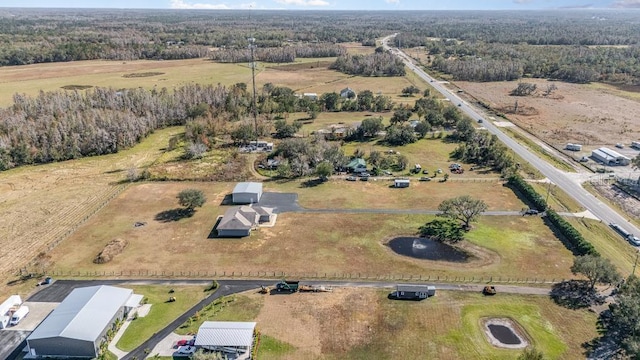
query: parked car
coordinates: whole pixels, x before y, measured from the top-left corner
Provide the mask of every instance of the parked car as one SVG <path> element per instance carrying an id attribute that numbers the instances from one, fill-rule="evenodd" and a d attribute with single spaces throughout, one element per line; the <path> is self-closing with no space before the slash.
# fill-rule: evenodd
<path id="1" fill-rule="evenodd" d="M 496 294 L 496 290 L 494 286 L 485 286 L 482 291 L 483 294 L 486 295 L 494 295 Z"/>
<path id="2" fill-rule="evenodd" d="M 358 179 L 354 176 L 349 176 L 345 179 L 348 181 L 355 181 Z"/>
<path id="3" fill-rule="evenodd" d="M 478 119 L 478 123 L 483 123 L 483 119 Z"/>
<path id="4" fill-rule="evenodd" d="M 391 176 L 393 175 L 390 171 L 386 170 L 383 170 L 382 172 L 384 175 Z"/>
<path id="5" fill-rule="evenodd" d="M 431 178 L 427 177 L 422 177 L 418 180 L 421 181 L 431 181 Z"/>
<path id="6" fill-rule="evenodd" d="M 177 352 L 180 354 L 191 355 L 191 354 L 195 353 L 196 349 L 194 346 L 182 346 L 178 348 Z"/>
<path id="7" fill-rule="evenodd" d="M 363 172 L 359 174 L 359 177 L 362 178 L 366 178 L 370 177 L 370 174 L 366 172 Z"/>
<path id="8" fill-rule="evenodd" d="M 369 180 L 369 176 L 363 176 L 365 177 L 360 177 L 360 180 L 363 181 L 367 181 Z"/>
<path id="9" fill-rule="evenodd" d="M 422 170 L 422 174 L 429 174 L 429 171 L 427 169 L 423 169 L 425 170 Z"/>
<path id="10" fill-rule="evenodd" d="M 524 215 L 535 215 L 539 214 L 539 211 L 535 209 L 527 209 L 524 213 Z"/>
<path id="11" fill-rule="evenodd" d="M 191 339 L 184 339 L 180 340 L 176 343 L 176 347 L 193 346 L 195 342 L 195 337 Z"/>
<path id="12" fill-rule="evenodd" d="M 624 145 L 622 143 L 618 143 L 614 146 L 621 149 L 625 148 L 624 147 Z"/>

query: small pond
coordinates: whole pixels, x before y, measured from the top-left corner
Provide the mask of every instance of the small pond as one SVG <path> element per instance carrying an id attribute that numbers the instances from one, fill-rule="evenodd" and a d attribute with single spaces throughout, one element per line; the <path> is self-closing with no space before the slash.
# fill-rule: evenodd
<path id="1" fill-rule="evenodd" d="M 485 333 L 489 342 L 496 347 L 515 349 L 524 348 L 528 346 L 527 338 L 522 334 L 519 326 L 513 320 L 506 318 L 492 318 L 483 320 Z"/>
<path id="2" fill-rule="evenodd" d="M 512 345 L 518 345 L 522 343 L 521 339 L 513 332 L 511 328 L 503 325 L 495 324 L 488 324 L 487 326 L 493 337 L 503 344 Z"/>
<path id="3" fill-rule="evenodd" d="M 426 238 L 412 237 L 397 237 L 388 242 L 388 246 L 395 252 L 401 255 L 407 256 L 420 259 L 435 260 L 463 263 L 469 261 L 469 255 L 463 251 L 444 243 L 443 243 Z"/>

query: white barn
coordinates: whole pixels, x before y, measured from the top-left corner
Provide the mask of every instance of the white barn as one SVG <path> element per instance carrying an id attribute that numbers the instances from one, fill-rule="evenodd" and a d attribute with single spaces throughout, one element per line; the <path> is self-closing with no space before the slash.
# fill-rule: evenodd
<path id="1" fill-rule="evenodd" d="M 254 338 L 256 322 L 239 322 L 217 321 L 206 321 L 199 327 L 194 346 L 214 351 L 223 352 L 229 354 L 251 354 Z"/>
<path id="2" fill-rule="evenodd" d="M 606 165 L 620 165 L 625 166 L 631 164 L 631 159 L 613 150 L 606 147 L 602 147 L 592 151 L 592 158 L 598 162 L 602 163 Z"/>
<path id="3" fill-rule="evenodd" d="M 241 182 L 236 185 L 233 191 L 232 196 L 232 202 L 235 204 L 249 204 L 258 203 L 262 195 L 263 191 L 263 184 L 255 182 Z"/>
<path id="4" fill-rule="evenodd" d="M 30 358 L 44 358 L 48 357 L 63 358 L 96 358 L 100 353 L 100 345 L 105 339 L 107 331 L 113 328 L 115 323 L 119 319 L 124 319 L 132 309 L 137 307 L 142 299 L 142 295 L 133 294 L 132 290 L 123 288 L 102 285 L 74 289 L 63 301 L 27 338 L 27 345 Z"/>

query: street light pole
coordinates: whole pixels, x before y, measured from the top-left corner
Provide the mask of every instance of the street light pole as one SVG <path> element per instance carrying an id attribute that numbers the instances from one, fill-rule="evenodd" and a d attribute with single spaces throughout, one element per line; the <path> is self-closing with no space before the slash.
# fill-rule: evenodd
<path id="1" fill-rule="evenodd" d="M 252 77 L 253 97 L 252 101 L 253 109 L 254 124 L 254 128 L 256 139 L 258 135 L 257 116 L 256 88 L 255 77 L 255 60 L 254 58 L 255 38 L 251 37 L 247 40 L 249 41 L 249 46 L 251 54 L 251 65 Z"/>

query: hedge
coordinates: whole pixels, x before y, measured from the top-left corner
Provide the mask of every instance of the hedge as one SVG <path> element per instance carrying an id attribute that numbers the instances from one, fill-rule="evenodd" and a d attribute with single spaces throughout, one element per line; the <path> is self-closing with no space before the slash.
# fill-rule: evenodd
<path id="1" fill-rule="evenodd" d="M 521 177 L 517 175 L 513 175 L 508 178 L 508 183 L 521 193 L 527 200 L 531 202 L 538 211 L 545 211 L 547 205 L 545 199 L 529 184 Z"/>
<path id="2" fill-rule="evenodd" d="M 508 183 L 517 190 L 540 211 L 546 211 L 546 216 L 550 223 L 559 231 L 566 241 L 564 245 L 577 256 L 587 255 L 600 256 L 598 252 L 572 225 L 553 210 L 548 208 L 545 199 L 530 185 L 521 177 L 517 175 L 513 175 L 508 178 Z"/>
<path id="3" fill-rule="evenodd" d="M 592 244 L 585 240 L 583 236 L 567 221 L 555 212 L 554 210 L 548 209 L 546 212 L 546 217 L 564 237 L 569 243 L 564 245 L 577 256 L 587 255 L 600 256 L 599 252 L 594 248 Z"/>

